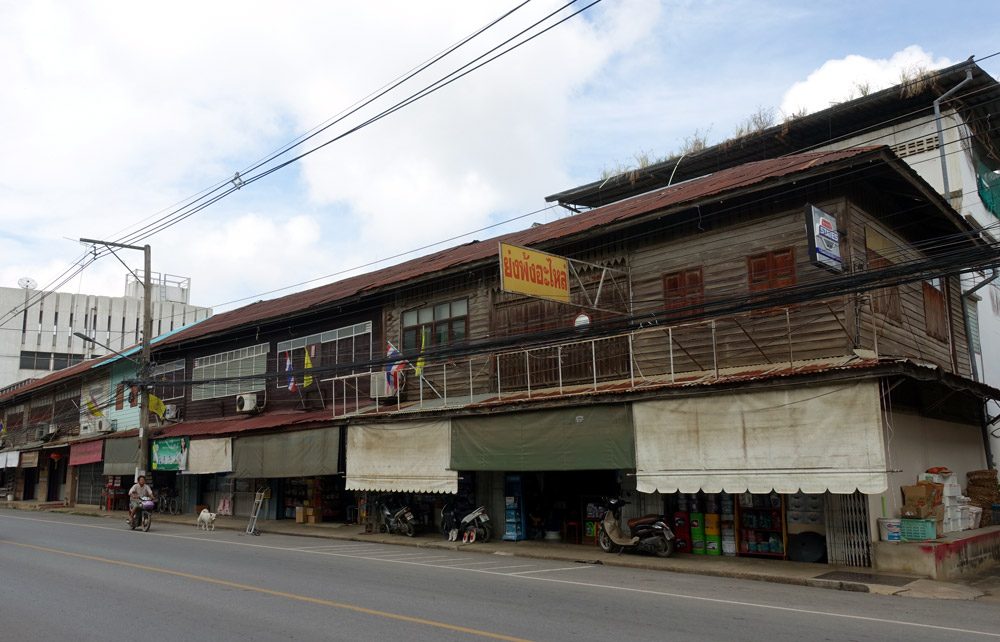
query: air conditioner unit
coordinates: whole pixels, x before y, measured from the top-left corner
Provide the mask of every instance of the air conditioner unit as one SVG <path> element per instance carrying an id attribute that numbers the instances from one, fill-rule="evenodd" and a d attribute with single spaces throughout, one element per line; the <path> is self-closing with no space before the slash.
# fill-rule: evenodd
<path id="1" fill-rule="evenodd" d="M 236 396 L 236 411 L 242 413 L 249 413 L 254 411 L 258 408 L 257 400 L 257 396 L 254 392 L 250 394 L 240 394 Z"/>
<path id="2" fill-rule="evenodd" d="M 370 387 L 370 398 L 374 399 L 377 398 L 396 397 L 397 392 L 388 390 L 388 383 L 384 372 L 371 372 Z"/>
<path id="3" fill-rule="evenodd" d="M 35 430 L 35 439 L 40 440 L 47 435 L 47 426 L 37 426 Z"/>
<path id="4" fill-rule="evenodd" d="M 58 428 L 57 424 L 49 424 L 48 427 L 48 434 L 52 434 L 55 433 Z"/>
<path id="5" fill-rule="evenodd" d="M 166 404 L 163 417 L 169 420 L 178 420 L 180 417 L 180 410 L 178 404 Z"/>

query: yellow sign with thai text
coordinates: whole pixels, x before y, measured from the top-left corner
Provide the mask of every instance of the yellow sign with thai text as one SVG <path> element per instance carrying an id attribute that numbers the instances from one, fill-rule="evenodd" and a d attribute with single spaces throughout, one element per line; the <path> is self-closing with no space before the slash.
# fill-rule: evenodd
<path id="1" fill-rule="evenodd" d="M 531 249 L 500 242 L 500 261 L 501 289 L 508 292 L 543 298 L 565 303 L 570 303 L 569 262 L 565 258 Z"/>

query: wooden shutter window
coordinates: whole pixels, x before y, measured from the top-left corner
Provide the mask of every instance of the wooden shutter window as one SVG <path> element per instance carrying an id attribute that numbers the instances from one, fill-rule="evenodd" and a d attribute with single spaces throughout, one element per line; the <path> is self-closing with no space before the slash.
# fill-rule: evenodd
<path id="1" fill-rule="evenodd" d="M 698 314 L 702 312 L 701 306 L 703 302 L 703 282 L 702 267 L 668 274 L 664 276 L 664 306 L 666 310 L 680 309 L 693 314 Z"/>
<path id="2" fill-rule="evenodd" d="M 118 384 L 116 388 L 115 399 L 115 410 L 122 410 L 124 407 L 124 384 Z"/>
<path id="3" fill-rule="evenodd" d="M 790 286 L 796 284 L 794 249 L 790 248 L 783 249 L 748 257 L 748 282 L 750 291 L 759 291 Z"/>
<path id="4" fill-rule="evenodd" d="M 948 330 L 946 304 L 944 293 L 933 285 L 926 281 L 922 283 L 925 315 L 928 336 L 943 341 L 948 341 Z"/>

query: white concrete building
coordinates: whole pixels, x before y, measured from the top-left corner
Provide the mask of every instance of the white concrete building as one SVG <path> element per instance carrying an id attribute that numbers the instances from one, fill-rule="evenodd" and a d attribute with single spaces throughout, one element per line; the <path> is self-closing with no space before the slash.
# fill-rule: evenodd
<path id="1" fill-rule="evenodd" d="M 0 327 L 0 390 L 37 378 L 89 358 L 107 353 L 106 349 L 73 335 L 81 333 L 116 350 L 123 350 L 141 341 L 143 308 L 142 284 L 130 276 L 125 288 L 126 296 L 117 297 L 59 292 L 40 292 L 27 278 L 22 282 L 29 287 L 0 287 L 0 312 L 19 311 Z M 212 309 L 189 304 L 190 279 L 152 273 L 152 309 L 154 337 L 211 316 Z"/>

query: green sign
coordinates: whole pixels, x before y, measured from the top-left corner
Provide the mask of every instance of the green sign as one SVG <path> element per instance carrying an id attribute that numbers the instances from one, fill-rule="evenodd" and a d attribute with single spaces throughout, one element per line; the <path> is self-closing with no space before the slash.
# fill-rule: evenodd
<path id="1" fill-rule="evenodd" d="M 189 446 L 189 437 L 178 437 L 155 440 L 152 445 L 151 469 L 157 471 L 185 471 L 187 467 L 187 462 Z"/>

